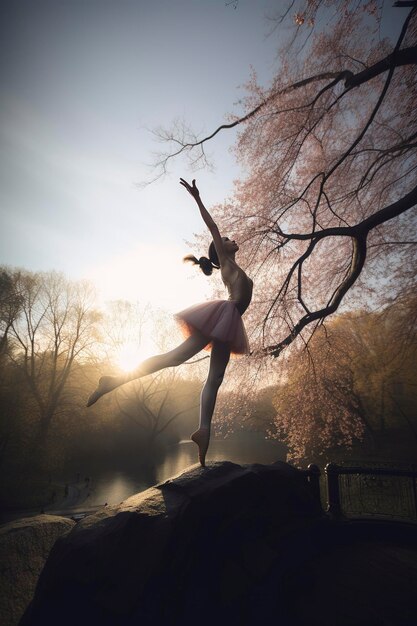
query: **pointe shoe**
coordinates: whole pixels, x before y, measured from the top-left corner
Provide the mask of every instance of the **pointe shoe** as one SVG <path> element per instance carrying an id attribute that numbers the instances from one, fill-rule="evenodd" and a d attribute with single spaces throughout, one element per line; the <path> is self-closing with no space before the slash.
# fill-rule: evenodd
<path id="1" fill-rule="evenodd" d="M 89 397 L 86 406 L 89 407 L 95 403 L 103 395 L 115 389 L 118 385 L 115 377 L 109 376 L 104 376 L 99 379 L 99 384 L 97 388 Z"/>
<path id="2" fill-rule="evenodd" d="M 205 459 L 209 445 L 210 435 L 210 429 L 201 428 L 191 434 L 191 440 L 196 443 L 199 449 L 199 461 L 202 467 L 206 467 L 205 463 Z"/>

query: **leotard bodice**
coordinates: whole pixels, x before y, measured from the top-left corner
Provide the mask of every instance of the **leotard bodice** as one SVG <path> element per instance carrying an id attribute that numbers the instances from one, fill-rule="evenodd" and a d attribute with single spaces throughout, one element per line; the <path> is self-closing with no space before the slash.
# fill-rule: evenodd
<path id="1" fill-rule="evenodd" d="M 251 302 L 253 287 L 253 282 L 237 264 L 233 262 L 228 262 L 227 265 L 221 268 L 222 279 L 228 291 L 230 301 L 234 301 L 238 310 L 241 315 L 245 312 Z"/>

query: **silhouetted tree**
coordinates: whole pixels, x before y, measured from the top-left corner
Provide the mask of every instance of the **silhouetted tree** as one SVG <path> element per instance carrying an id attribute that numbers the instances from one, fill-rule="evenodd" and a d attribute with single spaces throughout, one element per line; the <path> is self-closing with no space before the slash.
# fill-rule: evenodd
<path id="1" fill-rule="evenodd" d="M 6 268 L 0 268 L 0 359 L 6 350 L 7 344 L 8 334 L 13 323 L 16 319 L 20 311 L 22 304 L 22 298 L 17 289 L 17 278 L 19 273 Z"/>
<path id="2" fill-rule="evenodd" d="M 199 405 L 199 395 L 192 384 L 180 379 L 178 372 L 172 369 L 165 372 L 159 372 L 142 380 L 136 381 L 118 392 L 116 398 L 118 408 L 121 414 L 135 424 L 151 453 L 158 438 L 169 429 L 179 417 L 197 409 Z"/>
<path id="3" fill-rule="evenodd" d="M 28 397 L 32 403 L 32 408 L 38 419 L 38 441 L 44 442 L 52 421 L 63 402 L 70 375 L 76 361 L 82 359 L 94 345 L 96 338 L 95 331 L 99 315 L 94 306 L 93 293 L 90 284 L 70 282 L 62 275 L 54 272 L 48 273 L 20 272 L 15 278 L 15 287 L 22 300 L 19 315 L 12 323 L 9 330 L 9 338 L 12 345 L 9 351 L 9 356 L 26 387 Z"/>
<path id="4" fill-rule="evenodd" d="M 198 407 L 198 396 L 192 383 L 184 380 L 183 376 L 192 373 L 187 369 L 169 368 L 119 388 L 103 402 L 112 405 L 112 397 L 116 400 L 110 411 L 120 414 L 134 425 L 134 432 L 145 445 L 150 455 L 157 441 L 172 428 L 173 423 L 181 416 L 189 413 Z M 148 305 L 119 300 L 108 303 L 102 322 L 102 343 L 101 350 L 106 355 L 101 368 L 117 367 L 117 362 L 126 350 L 130 361 L 137 354 L 135 362 L 130 363 L 131 368 L 139 366 L 141 360 L 149 356 L 149 351 L 155 354 L 167 351 L 172 344 L 172 334 L 180 334 L 171 317 L 159 310 L 153 309 Z M 92 411 L 101 411 L 102 404 Z"/>

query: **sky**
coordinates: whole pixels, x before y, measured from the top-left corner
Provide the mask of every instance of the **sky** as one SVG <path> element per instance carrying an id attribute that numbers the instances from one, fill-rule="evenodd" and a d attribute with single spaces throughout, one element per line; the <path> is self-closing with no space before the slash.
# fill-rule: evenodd
<path id="1" fill-rule="evenodd" d="M 197 207 L 178 182 L 179 177 L 196 178 L 207 208 L 231 195 L 239 170 L 230 151 L 235 134 L 230 131 L 219 135 L 209 146 L 216 169 L 193 172 L 181 159 L 172 163 L 170 175 L 144 188 L 139 185 L 153 176 L 148 166 L 158 148 L 151 131 L 157 127 L 170 128 L 174 119 L 184 119 L 197 131 L 210 132 L 226 120 L 226 114 L 242 112 L 239 103 L 252 68 L 257 72 L 260 83 L 267 84 L 276 70 L 277 33 L 267 36 L 272 24 L 266 18 L 276 13 L 276 0 L 240 0 L 236 9 L 224 0 L 13 0 L 0 8 L 0 263 L 36 271 L 62 270 L 70 279 L 90 279 L 97 285 L 101 298 L 140 300 L 174 311 L 206 298 L 211 284 L 196 268 L 182 263 L 182 256 L 191 252 L 199 256 L 207 251 L 192 249 L 185 243 L 204 228 Z"/>
<path id="2" fill-rule="evenodd" d="M 266 84 L 275 69 L 276 36 L 266 37 L 269 25 L 264 16 L 273 14 L 275 2 L 242 0 L 236 10 L 221 0 L 70 0 L 37 0 L 33 2 L 2 3 L 0 26 L 0 75 L 1 83 L 0 126 L 0 263 L 36 271 L 59 270 L 73 279 L 92 278 L 104 298 L 152 299 L 154 304 L 170 309 L 181 308 L 205 296 L 208 283 L 195 268 L 183 264 L 181 258 L 191 251 L 199 256 L 206 251 L 192 250 L 185 243 L 204 227 L 193 200 L 178 183 L 179 177 L 196 177 L 207 208 L 230 195 L 238 169 L 229 150 L 234 134 L 220 136 L 210 147 L 216 170 L 192 173 L 185 162 L 175 161 L 168 176 L 142 189 L 140 183 L 153 177 L 149 166 L 158 147 L 151 130 L 159 126 L 169 128 L 174 119 L 185 118 L 197 131 L 210 131 L 225 121 L 226 114 L 241 110 L 237 102 L 245 93 L 242 85 L 248 80 L 252 66 Z"/>

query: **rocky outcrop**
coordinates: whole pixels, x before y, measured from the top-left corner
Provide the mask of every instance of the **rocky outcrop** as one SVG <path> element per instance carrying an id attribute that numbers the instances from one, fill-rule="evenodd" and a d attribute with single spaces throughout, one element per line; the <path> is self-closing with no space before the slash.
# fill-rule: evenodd
<path id="1" fill-rule="evenodd" d="M 74 526 L 75 522 L 66 518 L 46 515 L 37 515 L 39 516 L 22 519 L 5 524 L 0 527 L 0 608 L 1 622 L 3 626 L 13 626 L 18 623 L 33 596 L 40 573 L 46 561 L 50 551 L 57 538 Z"/>
<path id="2" fill-rule="evenodd" d="M 315 493 L 303 474 L 287 464 L 239 466 L 228 462 L 210 464 L 206 469 L 193 467 L 177 477 L 130 498 L 118 506 L 107 507 L 76 525 L 70 534 L 56 542 L 39 580 L 34 599 L 21 622 L 21 626 L 72 626 L 76 624 L 99 624 L 103 626 L 208 626 L 213 624 L 235 626 L 275 625 L 280 626 L 394 626 L 412 624 L 417 611 L 417 546 L 416 525 L 405 525 L 334 521 L 323 513 Z"/>
<path id="3" fill-rule="evenodd" d="M 270 466 L 255 465 L 243 467 L 227 462 L 210 464 L 207 468 L 194 467 L 175 478 L 128 499 L 118 506 L 108 507 L 80 522 L 66 538 L 57 542 L 41 575 L 33 603 L 21 623 L 25 625 L 74 624 L 83 616 L 84 623 L 97 623 L 117 626 L 139 624 L 211 624 L 219 620 L 220 612 L 224 622 L 245 624 L 249 611 L 253 611 L 261 600 L 259 586 L 277 557 L 286 550 L 291 537 L 298 535 L 325 516 L 301 472 L 284 463 L 277 463 Z"/>

